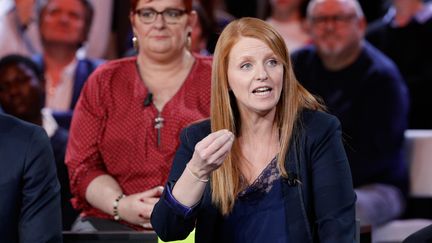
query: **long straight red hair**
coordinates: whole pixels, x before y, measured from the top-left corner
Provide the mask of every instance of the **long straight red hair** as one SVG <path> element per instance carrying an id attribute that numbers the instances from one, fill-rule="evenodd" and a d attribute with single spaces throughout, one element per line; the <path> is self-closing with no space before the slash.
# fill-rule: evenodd
<path id="1" fill-rule="evenodd" d="M 270 25 L 263 21 L 255 18 L 244 18 L 231 22 L 223 31 L 217 43 L 214 55 L 212 71 L 211 104 L 211 120 L 212 132 L 224 129 L 228 129 L 237 137 L 240 130 L 241 122 L 239 113 L 235 99 L 230 94 L 227 75 L 228 71 L 229 54 L 233 46 L 243 37 L 248 37 L 257 39 L 262 41 L 268 45 L 282 63 L 284 68 L 283 86 L 280 98 L 276 106 L 275 126 L 279 129 L 281 149 L 278 154 L 278 167 L 284 177 L 286 177 L 287 173 L 284 166 L 285 160 L 292 136 L 296 120 L 300 111 L 305 108 L 316 110 L 322 110 L 323 106 L 307 91 L 302 87 L 296 79 L 293 72 L 287 48 L 283 39 Z M 220 168 L 214 171 L 211 176 L 212 196 L 212 201 L 220 210 L 223 215 L 228 214 L 232 209 L 234 205 L 235 199 L 241 189 L 240 177 L 241 173 L 238 166 L 238 161 L 242 158 L 237 138 L 232 149 Z"/>

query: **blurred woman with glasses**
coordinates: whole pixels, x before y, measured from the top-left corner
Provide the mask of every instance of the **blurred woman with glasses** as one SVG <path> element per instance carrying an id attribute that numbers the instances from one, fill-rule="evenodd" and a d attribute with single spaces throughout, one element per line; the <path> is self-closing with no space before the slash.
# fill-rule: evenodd
<path id="1" fill-rule="evenodd" d="M 197 15 L 192 9 L 192 0 L 131 0 L 130 18 L 134 35 L 134 45 L 138 52 L 137 56 L 109 62 L 98 69 L 89 79 L 77 105 L 72 123 L 66 159 L 69 170 L 72 191 L 74 195 L 73 205 L 83 212 L 74 224 L 73 231 L 127 230 L 152 229 L 149 219 L 154 205 L 158 200 L 168 176 L 174 153 L 179 143 L 178 138 L 181 129 L 192 122 L 209 116 L 210 100 L 211 58 L 194 55 L 189 51 L 190 35 Z"/>

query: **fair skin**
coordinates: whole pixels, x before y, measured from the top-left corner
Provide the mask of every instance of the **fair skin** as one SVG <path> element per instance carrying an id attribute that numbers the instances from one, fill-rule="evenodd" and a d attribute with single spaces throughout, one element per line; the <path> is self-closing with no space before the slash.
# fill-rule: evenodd
<path id="1" fill-rule="evenodd" d="M 408 24 L 411 20 L 414 15 L 424 7 L 424 4 L 422 0 L 393 0 L 393 6 L 395 7 L 396 11 L 395 21 L 396 25 L 402 27 Z"/>
<path id="2" fill-rule="evenodd" d="M 74 60 L 79 43 L 83 42 L 85 38 L 85 7 L 77 0 L 50 0 L 46 7 L 45 11 L 41 18 L 40 25 L 41 38 L 43 43 L 45 68 L 46 74 L 54 84 L 51 84 L 55 87 L 60 78 L 64 68 Z"/>
<path id="3" fill-rule="evenodd" d="M 153 94 L 153 103 L 160 112 L 166 103 L 176 94 L 187 77 L 194 62 L 194 59 L 190 52 L 186 49 L 187 33 L 192 31 L 192 27 L 195 23 L 196 19 L 196 14 L 193 10 L 191 13 L 182 15 L 178 23 L 168 25 L 161 15 L 157 15 L 156 20 L 149 24 L 141 22 L 137 14 L 131 14 L 130 18 L 135 36 L 139 39 L 139 53 L 137 59 L 140 75 L 146 86 Z M 182 0 L 161 0 L 145 1 L 141 0 L 138 4 L 136 9 L 142 9 L 149 8 L 161 12 L 167 9 L 177 9 L 184 10 L 185 8 Z"/>
<path id="4" fill-rule="evenodd" d="M 155 22 L 146 24 L 141 22 L 136 14 L 131 14 L 130 18 L 135 35 L 139 38 L 139 52 L 137 60 L 141 77 L 147 87 L 153 94 L 153 104 L 157 109 L 161 111 L 166 103 L 172 98 L 183 83 L 189 73 L 194 61 L 193 57 L 185 47 L 187 30 L 191 25 L 194 19 L 191 12 L 191 16 L 187 15 L 183 15 L 177 24 L 167 24 L 160 14 L 158 15 Z M 154 206 L 163 192 L 163 186 L 159 186 L 152 189 L 142 192 L 130 195 L 120 200 L 118 209 L 121 219 L 136 225 L 140 225 L 146 229 L 152 229 L 150 222 L 150 216 Z M 103 175 L 94 179 L 89 185 L 86 191 L 86 199 L 93 206 L 109 214 L 113 215 L 113 203 L 117 197 L 123 193 L 121 188 L 117 181 L 110 175 Z M 181 0 L 156 0 L 152 1 L 139 1 L 136 9 L 151 8 L 161 12 L 169 8 L 181 9 L 185 8 Z"/>
<path id="5" fill-rule="evenodd" d="M 275 126 L 275 118 L 276 106 L 279 100 L 282 88 L 284 67 L 270 48 L 261 40 L 245 37 L 241 37 L 231 50 L 229 55 L 228 72 L 228 83 L 236 98 L 240 113 L 241 124 L 239 143 L 244 158 L 238 161 L 241 173 L 250 185 L 254 181 L 277 153 L 280 147 L 278 139 L 279 135 Z M 223 162 L 230 150 L 234 141 L 234 135 L 226 130 L 220 130 L 209 135 L 197 144 L 192 158 L 186 166 L 202 179 L 208 178 L 212 171 L 216 170 Z M 173 196 L 182 204 L 191 207 L 199 201 L 205 188 L 205 183 L 199 181 L 185 170 L 173 189 Z"/>
<path id="6" fill-rule="evenodd" d="M 366 23 L 363 17 L 357 16 L 353 2 L 353 0 L 316 0 L 308 14 L 308 26 L 311 37 L 317 48 L 318 54 L 322 60 L 324 65 L 327 69 L 336 71 L 344 68 L 353 63 L 357 58 L 361 51 L 364 34 L 366 27 Z"/>
<path id="7" fill-rule="evenodd" d="M 228 82 L 231 89 L 234 93 L 236 97 L 238 106 L 241 114 L 246 114 L 250 113 L 255 114 L 260 117 L 265 117 L 268 113 L 273 111 L 279 99 L 282 89 L 283 67 L 274 53 L 267 45 L 258 39 L 252 38 L 242 37 L 234 46 L 230 52 L 228 68 Z"/>
<path id="8" fill-rule="evenodd" d="M 118 211 L 121 219 L 132 224 L 139 225 L 147 229 L 151 229 L 150 216 L 154 206 L 158 200 L 163 191 L 163 186 L 159 186 L 146 191 L 129 195 L 119 201 L 119 206 Z M 108 214 L 113 215 L 113 203 L 117 197 L 123 193 L 121 188 L 117 181 L 111 175 L 101 175 L 92 180 L 86 191 L 86 200 L 93 206 Z"/>

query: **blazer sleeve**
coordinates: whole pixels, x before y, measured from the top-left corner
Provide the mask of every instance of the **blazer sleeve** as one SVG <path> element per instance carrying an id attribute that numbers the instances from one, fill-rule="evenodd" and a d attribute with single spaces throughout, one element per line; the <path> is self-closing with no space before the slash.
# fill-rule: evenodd
<path id="1" fill-rule="evenodd" d="M 61 232 L 62 228 L 61 217 L 60 192 L 60 186 L 57 179 L 55 163 L 50 142 L 44 131 L 37 126 L 30 139 L 29 145 L 26 152 L 23 178 L 22 201 L 19 226 L 19 234 L 20 242 L 62 242 L 62 236 Z"/>
<path id="2" fill-rule="evenodd" d="M 101 72 L 96 71 L 90 77 L 85 85 L 75 109 L 72 121 L 66 153 L 65 162 L 68 168 L 69 174 L 71 191 L 74 197 L 72 201 L 74 208 L 80 209 L 91 207 L 86 200 L 85 195 L 88 186 L 92 180 L 101 175 L 108 174 L 101 154 L 99 150 L 103 132 L 105 128 L 107 116 L 106 103 L 109 103 L 106 97 L 110 93 L 102 83 Z"/>
<path id="3" fill-rule="evenodd" d="M 312 132 L 310 138 L 309 152 L 311 164 L 311 173 L 314 214 L 316 215 L 316 220 L 314 223 L 321 243 L 342 242 L 353 242 L 355 238 L 355 203 L 356 199 L 349 165 L 341 138 L 341 129 L 339 121 L 334 117 L 330 115 L 330 119 L 326 119 L 326 122 L 320 122 Z"/>
<path id="4" fill-rule="evenodd" d="M 196 143 L 187 138 L 191 135 L 188 128 L 185 128 L 180 135 L 180 145 L 177 151 L 173 162 L 173 166 L 170 173 L 168 183 L 159 201 L 154 208 L 151 217 L 151 223 L 158 236 L 164 241 L 180 240 L 185 239 L 194 228 L 197 216 L 197 212 L 199 209 L 199 205 L 194 206 L 191 212 L 186 215 L 176 208 L 169 199 L 168 190 L 171 191 L 175 183 L 184 171 L 186 165 L 192 157 L 194 151 L 194 147 Z"/>

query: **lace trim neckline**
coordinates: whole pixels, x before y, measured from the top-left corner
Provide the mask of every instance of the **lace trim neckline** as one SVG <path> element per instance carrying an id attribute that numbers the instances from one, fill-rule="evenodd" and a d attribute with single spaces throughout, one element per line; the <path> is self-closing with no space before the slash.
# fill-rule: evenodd
<path id="1" fill-rule="evenodd" d="M 272 159 L 272 160 L 263 170 L 253 183 L 247 186 L 246 180 L 241 176 L 241 182 L 245 187 L 238 195 L 238 199 L 246 200 L 257 197 L 268 193 L 271 189 L 273 185 L 273 182 L 279 178 L 281 174 L 277 165 L 277 156 Z"/>

